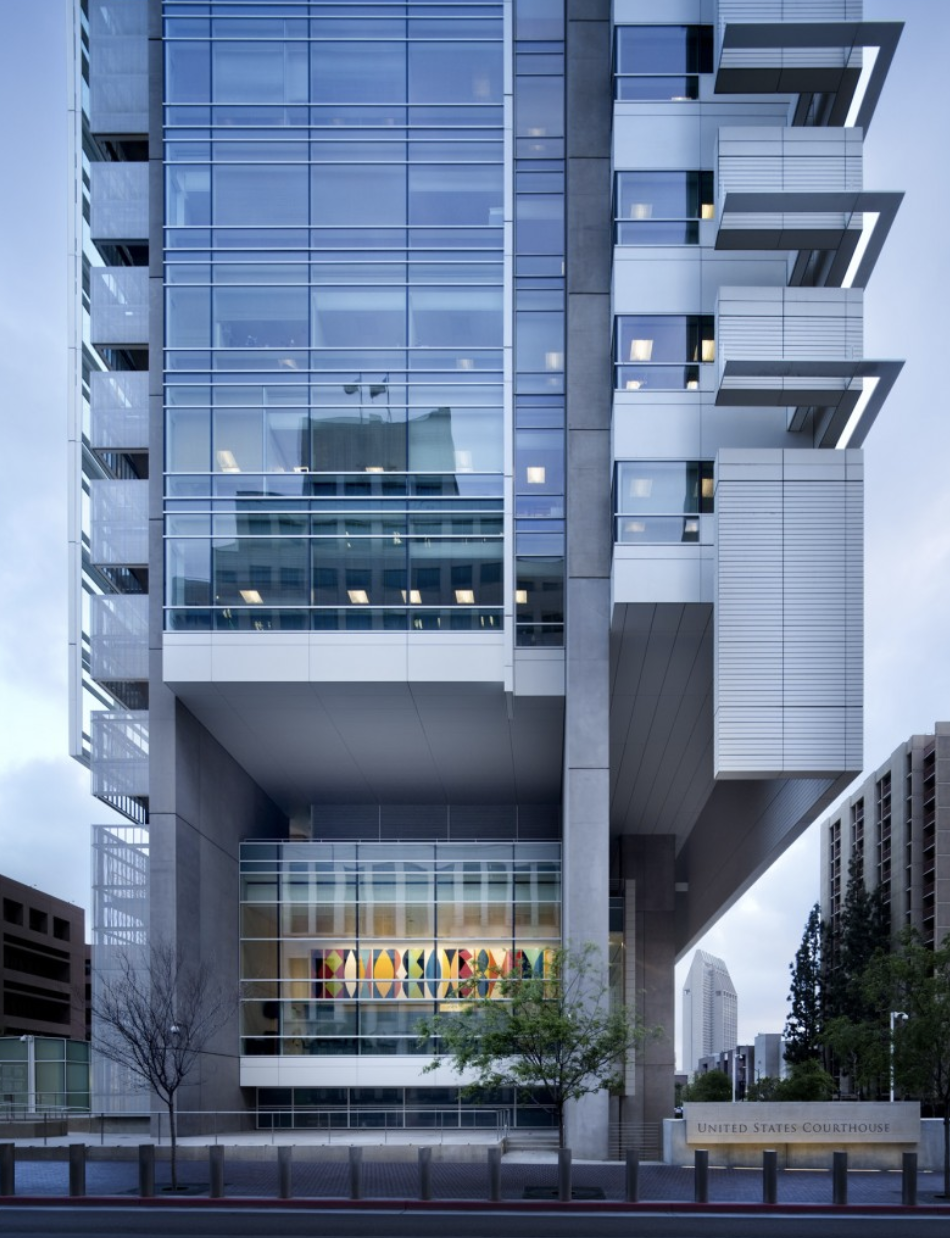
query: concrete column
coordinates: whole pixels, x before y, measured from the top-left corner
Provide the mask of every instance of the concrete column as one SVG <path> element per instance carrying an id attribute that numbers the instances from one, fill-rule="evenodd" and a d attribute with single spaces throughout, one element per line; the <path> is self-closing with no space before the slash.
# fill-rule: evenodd
<path id="1" fill-rule="evenodd" d="M 612 101 L 610 70 L 610 8 L 608 0 L 589 0 L 587 4 L 569 6 L 566 33 L 567 235 L 567 451 L 566 682 L 564 784 L 563 791 L 564 941 L 576 949 L 591 941 L 607 960 L 609 888 L 609 614 L 612 536 L 610 430 L 612 406 L 610 304 L 611 243 L 610 136 Z M 604 1092 L 570 1105 L 566 1116 L 567 1142 L 580 1158 L 606 1158 L 608 1098 Z"/>
<path id="2" fill-rule="evenodd" d="M 625 883 L 625 998 L 635 1005 L 646 1027 L 664 1029 L 661 1038 L 647 1040 L 635 1055 L 627 1076 L 627 1092 L 621 1107 L 623 1122 L 657 1123 L 673 1115 L 673 1078 L 675 1067 L 674 1026 L 675 904 L 675 838 L 661 835 L 623 838 L 620 854 L 620 871 Z"/>
<path id="3" fill-rule="evenodd" d="M 0 1196 L 9 1197 L 15 1195 L 15 1144 L 10 1142 L 0 1144 Z"/>
<path id="4" fill-rule="evenodd" d="M 764 1150 L 763 1155 L 763 1202 L 767 1204 L 777 1204 L 777 1152 L 773 1150 Z"/>
<path id="5" fill-rule="evenodd" d="M 903 1152 L 902 1157 L 902 1205 L 911 1207 L 916 1206 L 918 1198 L 918 1154 L 914 1152 Z"/>
<path id="6" fill-rule="evenodd" d="M 358 1200 L 362 1199 L 363 1179 L 363 1147 L 354 1145 L 349 1147 L 349 1164 L 350 1196 L 351 1200 Z"/>
<path id="7" fill-rule="evenodd" d="M 431 1170 L 432 1152 L 432 1147 L 419 1147 L 418 1155 L 419 1200 L 430 1201 L 432 1197 L 432 1174 Z"/>
<path id="8" fill-rule="evenodd" d="M 292 1199 L 292 1166 L 293 1146 L 283 1145 L 278 1148 L 278 1194 L 280 1199 Z"/>
<path id="9" fill-rule="evenodd" d="M 155 1144 L 139 1144 L 138 1151 L 139 1177 L 139 1195 L 144 1198 L 149 1198 L 155 1196 Z"/>
<path id="10" fill-rule="evenodd" d="M 86 1157 L 87 1149 L 85 1144 L 70 1144 L 68 1152 L 68 1164 L 69 1196 L 74 1197 L 86 1196 Z"/>
<path id="11" fill-rule="evenodd" d="M 222 1198 L 224 1194 L 224 1171 L 225 1151 L 224 1146 L 218 1144 L 209 1146 L 209 1167 L 210 1183 L 209 1194 L 211 1198 Z"/>
<path id="12" fill-rule="evenodd" d="M 639 1202 L 639 1153 L 633 1149 L 628 1149 L 626 1153 L 625 1174 L 625 1198 L 627 1202 Z"/>
<path id="13" fill-rule="evenodd" d="M 694 1203 L 707 1203 L 709 1187 L 708 1175 L 709 1167 L 709 1150 L 696 1150 L 694 1157 Z"/>
<path id="14" fill-rule="evenodd" d="M 494 1147 L 488 1149 L 488 1170 L 489 1182 L 488 1197 L 491 1202 L 498 1202 L 501 1198 L 501 1167 L 502 1151 L 500 1147 Z"/>
<path id="15" fill-rule="evenodd" d="M 558 1150 L 558 1197 L 560 1202 L 570 1202 L 572 1198 L 572 1151 L 566 1148 Z"/>
<path id="16" fill-rule="evenodd" d="M 848 1153 L 843 1151 L 834 1151 L 833 1156 L 833 1165 L 832 1169 L 833 1179 L 833 1205 L 844 1206 L 848 1204 Z"/>

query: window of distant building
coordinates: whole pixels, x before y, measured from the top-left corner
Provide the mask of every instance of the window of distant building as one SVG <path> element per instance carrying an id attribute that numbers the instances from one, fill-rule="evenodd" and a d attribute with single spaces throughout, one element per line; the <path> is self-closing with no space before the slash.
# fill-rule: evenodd
<path id="1" fill-rule="evenodd" d="M 715 321 L 713 315 L 623 315 L 616 318 L 615 339 L 615 385 L 618 390 L 632 391 L 647 390 L 699 390 L 700 365 L 715 361 Z"/>
<path id="2" fill-rule="evenodd" d="M 619 100 L 652 100 L 689 101 L 699 98 L 699 74 L 713 72 L 713 26 L 620 26 L 615 31 L 615 97 Z"/>
<path id="3" fill-rule="evenodd" d="M 665 170 L 661 171 L 621 171 L 616 174 L 614 200 L 615 242 L 620 245 L 668 245 L 697 244 L 699 240 L 699 220 L 714 218 L 713 172 Z"/>

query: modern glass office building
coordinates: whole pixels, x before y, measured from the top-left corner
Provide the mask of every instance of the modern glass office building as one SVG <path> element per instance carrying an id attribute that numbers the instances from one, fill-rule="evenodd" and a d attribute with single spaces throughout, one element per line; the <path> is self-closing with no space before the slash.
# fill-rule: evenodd
<path id="1" fill-rule="evenodd" d="M 860 0 L 375 0 L 76 0 L 75 15 L 72 412 L 73 752 L 91 764 L 94 793 L 135 825 L 134 870 L 148 860 L 131 936 L 178 942 L 241 987 L 240 1009 L 216 1045 L 218 1068 L 195 1083 L 186 1107 L 311 1113 L 323 1103 L 351 1122 L 369 1104 L 462 1106 L 450 1071 L 423 1075 L 416 1021 L 460 999 L 459 984 L 485 964 L 540 969 L 561 941 L 612 950 L 617 990 L 669 1033 L 628 1062 L 626 1096 L 587 1100 L 570 1117 L 573 1147 L 594 1155 L 606 1146 L 608 1121 L 655 1125 L 672 1106 L 673 962 L 833 799 L 862 763 L 862 442 L 901 364 L 863 357 L 862 294 L 901 194 L 864 190 L 860 152 L 901 27 L 862 19 Z"/>

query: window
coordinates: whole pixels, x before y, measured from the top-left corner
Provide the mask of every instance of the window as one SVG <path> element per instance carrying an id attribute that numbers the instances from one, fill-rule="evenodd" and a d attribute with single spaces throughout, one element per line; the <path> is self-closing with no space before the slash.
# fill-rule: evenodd
<path id="1" fill-rule="evenodd" d="M 699 240 L 699 220 L 714 218 L 713 172 L 671 171 L 624 171 L 616 173 L 614 202 L 615 242 L 621 245 L 668 245 L 697 244 Z"/>
<path id="2" fill-rule="evenodd" d="M 658 100 L 687 101 L 699 98 L 699 74 L 713 72 L 713 35 L 711 26 L 622 26 L 617 28 L 615 50 L 615 97 L 620 100 Z"/>
<path id="3" fill-rule="evenodd" d="M 24 921 L 24 908 L 22 903 L 8 898 L 3 898 L 3 917 L 6 922 L 17 925 L 23 925 Z"/>
<path id="4" fill-rule="evenodd" d="M 712 514 L 714 501 L 713 466 L 712 461 L 642 461 L 617 462 L 615 480 L 616 542 L 627 544 L 674 543 L 696 543 L 700 541 L 700 515 Z"/>
<path id="5" fill-rule="evenodd" d="M 628 391 L 651 390 L 699 390 L 700 365 L 715 361 L 714 315 L 630 315 L 617 317 L 615 339 L 615 384 L 617 389 Z"/>

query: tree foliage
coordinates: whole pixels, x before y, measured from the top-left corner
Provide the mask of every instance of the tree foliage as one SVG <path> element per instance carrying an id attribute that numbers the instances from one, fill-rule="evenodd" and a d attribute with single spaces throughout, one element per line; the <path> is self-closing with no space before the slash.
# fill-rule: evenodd
<path id="1" fill-rule="evenodd" d="M 772 1076 L 761 1076 L 760 1078 L 749 1083 L 746 1090 L 745 1099 L 750 1102 L 769 1102 L 779 1100 L 781 1087 L 783 1080 Z"/>
<path id="2" fill-rule="evenodd" d="M 815 904 L 810 911 L 794 962 L 788 966 L 792 977 L 788 1000 L 790 1007 L 784 1032 L 786 1062 L 800 1063 L 820 1057 L 823 1016 L 823 978 L 822 925 L 819 905 Z"/>
<path id="3" fill-rule="evenodd" d="M 818 1059 L 812 1058 L 791 1065 L 788 1076 L 778 1082 L 777 1092 L 775 1099 L 788 1102 L 805 1101 L 829 1101 L 835 1094 L 835 1080 L 823 1067 Z"/>
<path id="4" fill-rule="evenodd" d="M 684 1090 L 683 1097 L 684 1101 L 698 1103 L 728 1101 L 732 1101 L 732 1085 L 731 1078 L 723 1071 L 715 1069 L 697 1075 L 687 1086 Z"/>
<path id="5" fill-rule="evenodd" d="M 926 946 L 915 930 L 905 930 L 894 954 L 877 956 L 866 969 L 864 981 L 865 998 L 883 1011 L 900 1012 L 904 1017 L 894 1019 L 892 1044 L 894 1082 L 896 1093 L 923 1100 L 942 1107 L 944 1143 L 944 1196 L 950 1198 L 950 935 L 935 949 Z"/>
<path id="6" fill-rule="evenodd" d="M 224 1024 L 233 1009 L 233 1002 L 218 986 L 206 965 L 188 960 L 168 944 L 156 944 L 149 949 L 146 966 L 130 953 L 119 954 L 114 978 L 104 979 L 93 1002 L 93 1048 L 107 1059 L 127 1068 L 151 1089 L 168 1110 L 170 1126 L 172 1187 L 177 1188 L 177 1134 L 176 1107 L 177 1093 L 198 1062 L 209 1041 Z"/>
<path id="7" fill-rule="evenodd" d="M 833 1098 L 835 1090 L 835 1079 L 825 1070 L 816 1057 L 791 1064 L 789 1074 L 783 1079 L 765 1076 L 749 1085 L 745 1098 L 751 1102 L 799 1102 L 826 1101 Z"/>
<path id="8" fill-rule="evenodd" d="M 827 938 L 823 988 L 822 1012 L 824 1023 L 821 1039 L 826 1052 L 826 1063 L 845 1079 L 848 1087 L 863 1099 L 873 1098 L 886 1092 L 889 1066 L 887 1012 L 867 990 L 865 975 L 873 959 L 888 955 L 891 945 L 888 909 L 880 888 L 868 890 L 864 884 L 862 852 L 852 853 L 845 897 L 836 931 Z"/>
<path id="9" fill-rule="evenodd" d="M 456 1012 L 438 1016 L 420 1025 L 420 1038 L 439 1037 L 441 1050 L 425 1071 L 435 1070 L 448 1057 L 455 1072 L 470 1078 L 464 1089 L 470 1093 L 509 1087 L 554 1111 L 563 1145 L 566 1104 L 601 1089 L 618 1090 L 622 1087 L 625 1059 L 649 1035 L 635 1012 L 627 1006 L 611 1004 L 607 971 L 594 945 L 575 951 L 565 948 L 550 952 L 543 976 L 525 975 L 520 969 L 474 976 Z"/>
<path id="10" fill-rule="evenodd" d="M 891 944 L 888 909 L 879 886 L 868 891 L 863 880 L 861 852 L 853 853 L 849 866 L 849 877 L 838 930 L 831 942 L 829 966 L 826 977 L 825 1014 L 828 1019 L 845 1017 L 855 1024 L 875 1020 L 878 1012 L 865 990 L 863 980 L 865 970 L 878 952 L 888 953 Z"/>

